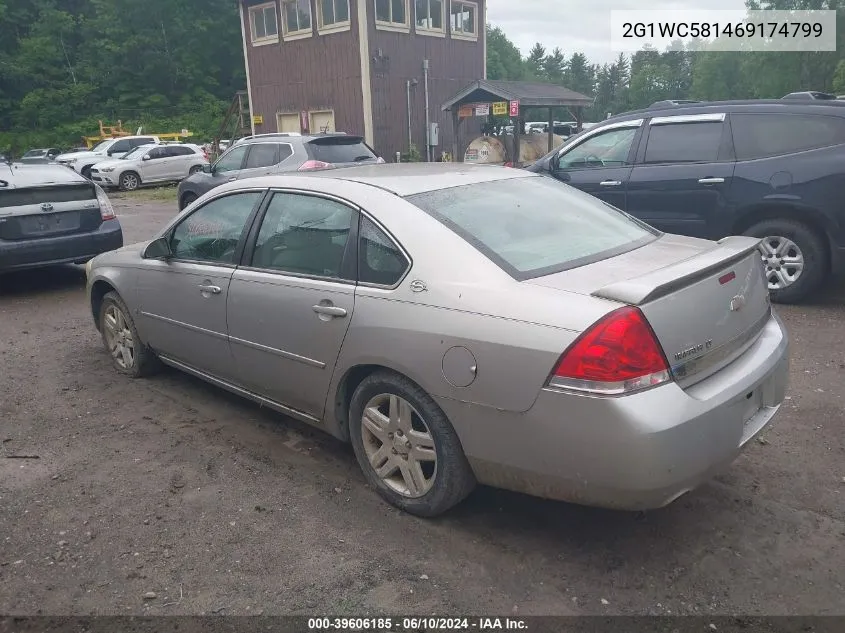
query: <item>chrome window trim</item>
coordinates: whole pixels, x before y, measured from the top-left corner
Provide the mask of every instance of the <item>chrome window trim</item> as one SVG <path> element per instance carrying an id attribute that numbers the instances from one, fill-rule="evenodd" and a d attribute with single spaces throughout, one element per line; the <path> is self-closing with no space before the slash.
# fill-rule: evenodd
<path id="1" fill-rule="evenodd" d="M 562 146 L 556 156 L 557 161 L 568 152 L 594 137 L 602 133 L 618 129 L 633 128 L 638 128 L 643 125 L 644 119 L 634 119 L 632 120 L 622 121 L 594 128 L 586 132 L 584 136 L 574 140 L 571 145 L 565 144 Z"/>
<path id="2" fill-rule="evenodd" d="M 709 113 L 690 115 L 675 115 L 655 117 L 650 120 L 650 125 L 656 125 L 705 122 L 724 122 L 726 118 L 726 112 L 720 113 Z"/>

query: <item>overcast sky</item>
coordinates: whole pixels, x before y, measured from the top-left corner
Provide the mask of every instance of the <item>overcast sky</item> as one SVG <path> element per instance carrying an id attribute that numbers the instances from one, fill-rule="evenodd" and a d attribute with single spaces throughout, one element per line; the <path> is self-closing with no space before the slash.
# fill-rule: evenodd
<path id="1" fill-rule="evenodd" d="M 647 2 L 637 0 L 488 0 L 488 20 L 492 25 L 501 27 L 509 38 L 518 46 L 525 56 L 538 40 L 550 51 L 559 46 L 568 57 L 575 52 L 583 52 L 593 64 L 612 61 L 619 55 L 610 48 L 610 10 L 623 10 L 646 9 L 650 11 L 661 9 L 727 9 L 744 10 L 744 0 L 651 0 Z"/>

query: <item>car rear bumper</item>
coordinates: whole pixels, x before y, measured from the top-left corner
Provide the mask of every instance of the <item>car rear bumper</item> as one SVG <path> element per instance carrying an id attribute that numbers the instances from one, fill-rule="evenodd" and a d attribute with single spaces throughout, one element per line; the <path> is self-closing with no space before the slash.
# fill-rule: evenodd
<path id="1" fill-rule="evenodd" d="M 123 246 L 123 233 L 119 222 L 116 218 L 104 221 L 96 231 L 92 232 L 37 239 L 21 240 L 0 240 L 0 270 L 5 271 L 67 263 L 86 261 L 99 254 L 119 248 Z"/>
<path id="2" fill-rule="evenodd" d="M 788 337 L 780 320 L 774 314 L 755 343 L 738 359 L 714 375 L 683 391 L 675 382 L 625 397 L 612 398 L 579 396 L 544 389 L 529 412 L 518 414 L 490 410 L 442 399 L 438 401 L 453 421 L 474 471 L 480 483 L 542 497 L 616 509 L 641 510 L 665 506 L 729 466 L 745 445 L 771 422 L 784 398 L 788 375 Z"/>

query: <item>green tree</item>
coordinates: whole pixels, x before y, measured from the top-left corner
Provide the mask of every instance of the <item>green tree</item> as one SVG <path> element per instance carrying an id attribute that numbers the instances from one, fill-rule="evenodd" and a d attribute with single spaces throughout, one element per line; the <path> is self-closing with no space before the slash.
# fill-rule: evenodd
<path id="1" fill-rule="evenodd" d="M 542 61 L 543 72 L 547 80 L 553 83 L 560 84 L 563 82 L 566 70 L 566 58 L 560 48 L 555 48 L 552 53 L 548 54 Z"/>
<path id="2" fill-rule="evenodd" d="M 501 28 L 487 25 L 487 78 L 497 80 L 520 80 L 524 78 L 526 69 L 524 61 L 518 48 L 507 37 Z"/>
<path id="3" fill-rule="evenodd" d="M 529 53 L 526 63 L 528 72 L 532 79 L 544 81 L 546 78 L 544 66 L 544 62 L 546 57 L 546 50 L 544 46 L 538 42 L 534 45 Z"/>

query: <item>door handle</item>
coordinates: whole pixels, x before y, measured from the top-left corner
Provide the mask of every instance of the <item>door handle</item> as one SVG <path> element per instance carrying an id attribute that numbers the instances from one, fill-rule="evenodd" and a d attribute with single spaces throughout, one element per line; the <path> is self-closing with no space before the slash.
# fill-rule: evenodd
<path id="1" fill-rule="evenodd" d="M 211 285 L 198 285 L 200 291 L 204 293 L 216 294 L 220 294 L 222 291 L 219 286 Z"/>
<path id="2" fill-rule="evenodd" d="M 232 182 L 238 179 L 234 176 L 228 179 L 228 182 Z"/>
<path id="3" fill-rule="evenodd" d="M 609 181 L 605 181 L 599 182 L 600 186 L 619 186 L 622 184 L 621 181 L 611 180 L 607 180 Z"/>
<path id="4" fill-rule="evenodd" d="M 335 306 L 327 305 L 323 305 L 317 304 L 312 307 L 313 311 L 318 314 L 330 316 L 335 317 L 343 317 L 347 316 L 347 310 L 343 308 Z"/>
<path id="5" fill-rule="evenodd" d="M 711 178 L 702 178 L 698 180 L 698 183 L 703 184 L 717 184 L 724 183 L 726 179 L 718 177 L 713 177 Z"/>

